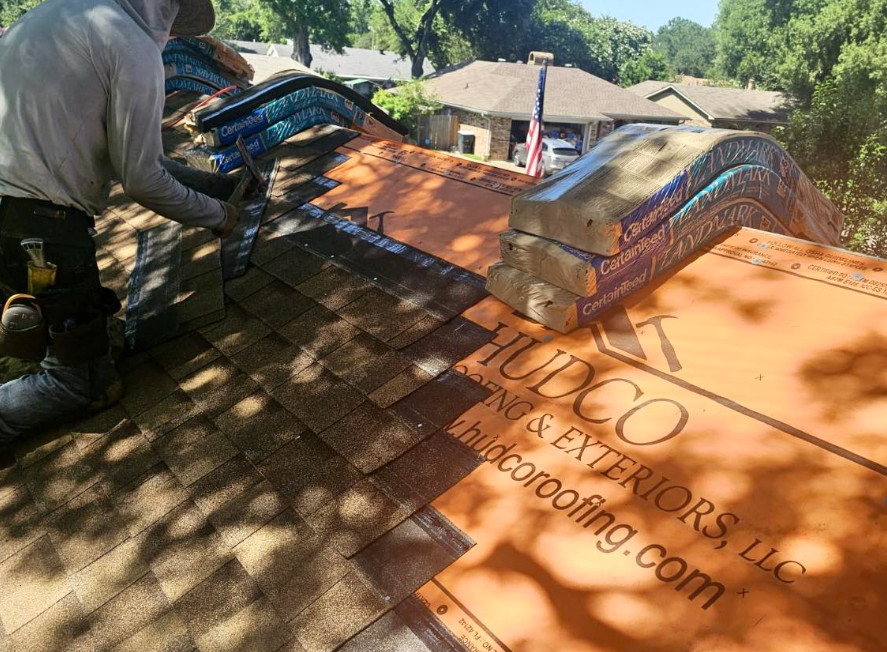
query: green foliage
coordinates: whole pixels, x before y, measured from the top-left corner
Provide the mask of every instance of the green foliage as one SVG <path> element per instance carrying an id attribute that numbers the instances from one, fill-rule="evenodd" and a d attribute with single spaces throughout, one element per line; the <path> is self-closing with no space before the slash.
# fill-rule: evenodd
<path id="1" fill-rule="evenodd" d="M 262 8 L 256 5 L 255 0 L 218 0 L 216 7 L 216 24 L 212 34 L 217 38 L 225 40 L 260 41 L 269 37 L 265 31 L 268 25 L 269 21 L 274 22 L 273 15 L 269 17 L 266 12 L 262 14 Z"/>
<path id="2" fill-rule="evenodd" d="M 8 27 L 17 20 L 27 11 L 40 3 L 41 0 L 0 0 L 0 26 Z"/>
<path id="3" fill-rule="evenodd" d="M 661 52 L 652 48 L 648 48 L 638 57 L 630 59 L 624 62 L 619 72 L 619 83 L 624 86 L 630 86 L 648 80 L 659 80 L 666 81 L 671 79 L 672 75 L 665 57 Z"/>
<path id="4" fill-rule="evenodd" d="M 711 29 L 689 20 L 682 18 L 674 18 L 665 25 L 659 28 L 653 42 L 654 48 L 663 55 L 671 72 L 676 75 L 689 75 L 697 77 L 708 77 L 715 57 L 715 40 Z"/>
<path id="5" fill-rule="evenodd" d="M 418 80 L 413 80 L 393 89 L 377 91 L 373 97 L 373 102 L 388 113 L 391 117 L 400 122 L 409 129 L 411 134 L 416 134 L 417 121 L 420 116 L 433 114 L 441 108 L 435 97 L 426 90 L 424 83 Z"/>
<path id="6" fill-rule="evenodd" d="M 292 38 L 295 44 L 293 58 L 305 65 L 310 65 L 309 43 L 318 44 L 337 51 L 350 44 L 351 7 L 348 0 L 326 0 L 322 3 L 315 0 L 254 0 L 263 24 L 263 34 L 273 37 L 273 40 L 282 40 L 282 37 Z"/>

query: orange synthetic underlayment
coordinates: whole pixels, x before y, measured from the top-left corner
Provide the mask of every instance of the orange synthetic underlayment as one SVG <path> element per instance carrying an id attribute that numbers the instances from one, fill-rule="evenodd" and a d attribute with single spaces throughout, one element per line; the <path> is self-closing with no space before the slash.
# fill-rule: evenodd
<path id="1" fill-rule="evenodd" d="M 435 502 L 435 506 L 478 544 L 418 593 L 470 650 L 525 652 L 775 651 L 792 652 L 883 650 L 887 621 L 887 437 L 887 275 L 880 261 L 753 230 L 741 230 L 655 285 L 635 295 L 593 326 L 563 336 L 523 319 L 492 297 L 466 312 L 466 317 L 497 332 L 497 338 L 455 368 L 497 391 L 451 425 L 449 432 L 491 459 Z"/>
<path id="2" fill-rule="evenodd" d="M 351 159 L 325 175 L 343 184 L 313 202 L 325 210 L 337 207 L 344 210 L 368 207 L 370 216 L 386 213 L 384 220 L 386 235 L 484 276 L 488 267 L 500 258 L 498 235 L 507 228 L 512 195 L 537 183 L 534 178 L 417 147 L 359 137 L 338 151 Z"/>

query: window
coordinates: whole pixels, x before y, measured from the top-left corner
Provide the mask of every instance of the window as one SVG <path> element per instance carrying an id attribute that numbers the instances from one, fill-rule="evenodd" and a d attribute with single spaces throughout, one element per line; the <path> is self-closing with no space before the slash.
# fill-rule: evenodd
<path id="1" fill-rule="evenodd" d="M 567 147 L 557 147 L 552 150 L 554 155 L 577 155 L 578 153 L 576 149 Z"/>

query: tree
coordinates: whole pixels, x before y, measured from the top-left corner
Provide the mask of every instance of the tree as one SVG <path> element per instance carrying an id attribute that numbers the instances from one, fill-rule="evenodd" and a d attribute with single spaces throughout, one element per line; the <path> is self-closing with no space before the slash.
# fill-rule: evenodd
<path id="1" fill-rule="evenodd" d="M 671 76 L 665 57 L 660 51 L 648 47 L 641 56 L 627 61 L 621 67 L 619 73 L 619 83 L 624 86 L 630 86 L 648 80 L 669 80 Z"/>
<path id="2" fill-rule="evenodd" d="M 459 2 L 445 2 L 442 6 L 441 15 L 449 32 L 457 31 L 465 41 L 470 44 L 470 50 L 475 58 L 494 60 L 512 54 L 515 43 L 521 40 L 521 36 L 526 27 L 527 17 L 532 15 L 538 0 L 463 0 Z"/>
<path id="3" fill-rule="evenodd" d="M 349 35 L 350 17 L 350 6 L 348 0 L 259 0 L 259 2 L 270 10 L 279 23 L 279 27 L 293 42 L 294 46 L 292 58 L 303 65 L 310 67 L 312 59 L 309 46 L 312 42 L 337 51 L 350 44 Z M 273 32 L 266 23 L 265 32 Z"/>
<path id="4" fill-rule="evenodd" d="M 715 40 L 711 29 L 690 20 L 682 18 L 675 18 L 659 28 L 653 43 L 656 50 L 662 53 L 672 73 L 676 75 L 689 75 L 699 77 L 708 77 L 715 57 Z"/>
<path id="5" fill-rule="evenodd" d="M 256 6 L 255 0 L 219 0 L 216 9 L 216 24 L 213 30 L 212 35 L 219 39 L 228 40 L 259 41 L 264 35 L 265 21 L 262 20 L 260 13 L 261 9 Z"/>
<path id="6" fill-rule="evenodd" d="M 440 11 L 444 0 L 426 0 L 414 8 L 421 10 L 416 21 L 406 17 L 405 12 L 398 12 L 396 7 L 402 4 L 392 0 L 379 0 L 391 26 L 398 39 L 402 52 L 410 58 L 412 64 L 411 71 L 413 78 L 421 78 L 424 74 L 424 65 L 429 53 L 435 21 Z"/>
<path id="7" fill-rule="evenodd" d="M 373 103 L 383 109 L 393 118 L 408 128 L 411 134 L 415 135 L 419 116 L 432 114 L 442 107 L 432 95 L 428 93 L 423 82 L 418 80 L 413 80 L 390 90 L 378 90 L 373 97 Z"/>

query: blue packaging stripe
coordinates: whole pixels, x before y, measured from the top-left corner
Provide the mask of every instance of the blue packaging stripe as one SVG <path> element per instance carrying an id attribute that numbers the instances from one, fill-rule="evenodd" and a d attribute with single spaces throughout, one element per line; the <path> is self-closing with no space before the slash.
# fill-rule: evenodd
<path id="1" fill-rule="evenodd" d="M 191 91 L 200 93 L 204 95 L 212 95 L 220 90 L 194 79 L 186 77 L 172 77 L 165 80 L 165 90 L 167 94 L 176 91 Z"/>
<path id="2" fill-rule="evenodd" d="M 195 78 L 199 78 L 209 85 L 215 86 L 217 91 L 236 84 L 235 81 L 228 78 L 201 65 L 197 65 L 185 63 L 170 63 L 165 65 L 165 70 L 168 77 L 185 76 Z"/>
<path id="3" fill-rule="evenodd" d="M 795 188 L 801 175 L 800 169 L 783 149 L 769 139 L 753 135 L 739 137 L 716 143 L 711 149 L 696 159 L 691 165 L 642 204 L 620 220 L 621 230 L 619 249 L 631 246 L 633 242 L 655 229 L 662 220 L 666 219 L 725 170 L 742 165 L 755 165 L 768 168 L 779 175 L 788 186 Z M 690 131 L 700 128 L 681 128 Z"/>
<path id="4" fill-rule="evenodd" d="M 625 274 L 619 283 L 612 282 L 593 296 L 577 300 L 577 316 L 579 326 L 588 325 L 609 308 L 650 283 L 652 279 L 696 253 L 703 246 L 721 235 L 737 227 L 749 227 L 783 235 L 788 234 L 772 214 L 761 205 L 750 200 L 734 202 L 709 215 L 691 230 L 686 230 L 681 237 L 648 260 L 627 267 L 631 274 Z"/>
<path id="5" fill-rule="evenodd" d="M 364 126 L 366 119 L 366 113 L 349 100 L 334 92 L 315 87 L 308 87 L 278 98 L 227 124 L 213 130 L 216 134 L 217 140 L 222 146 L 234 143 L 238 136 L 246 137 L 264 130 L 277 123 L 296 114 L 309 107 L 318 107 L 337 113 L 345 120 L 342 126 Z"/>
<path id="6" fill-rule="evenodd" d="M 330 124 L 346 126 L 345 121 L 339 114 L 320 107 L 309 107 L 273 125 L 267 129 L 244 140 L 247 149 L 252 156 L 257 156 L 273 148 L 292 136 L 311 127 L 322 124 Z M 203 148 L 203 150 L 216 151 L 209 157 L 213 170 L 223 173 L 235 170 L 243 165 L 242 159 L 236 147 L 230 147 L 220 151 Z"/>

